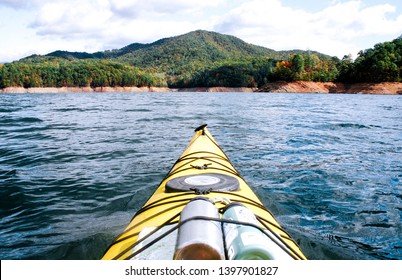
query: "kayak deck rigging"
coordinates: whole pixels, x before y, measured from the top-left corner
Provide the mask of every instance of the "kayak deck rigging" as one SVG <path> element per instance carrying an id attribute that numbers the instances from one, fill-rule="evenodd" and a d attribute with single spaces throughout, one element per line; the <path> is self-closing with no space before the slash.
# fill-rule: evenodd
<path id="1" fill-rule="evenodd" d="M 170 251 L 164 255 L 173 258 L 174 245 L 178 232 L 183 225 L 192 221 L 200 221 L 207 220 L 224 224 L 231 224 L 245 227 L 248 226 L 257 229 L 271 240 L 285 253 L 292 259 L 306 259 L 297 244 L 275 219 L 270 211 L 266 209 L 235 168 L 226 155 L 215 141 L 205 126 L 202 126 L 195 131 L 196 133 L 187 148 L 175 163 L 154 193 L 140 210 L 135 215 L 126 229 L 116 237 L 115 241 L 108 248 L 102 259 L 147 259 L 149 255 L 144 253 L 150 251 L 154 258 L 164 259 L 156 251 Z M 181 214 L 186 205 L 195 198 L 207 198 L 216 208 L 221 218 L 214 218 L 197 215 L 184 221 L 180 219 Z M 257 219 L 258 225 L 242 221 L 236 221 L 222 218 L 225 207 L 231 203 L 240 203 L 250 209 Z M 168 248 L 158 248 L 152 251 L 155 246 L 164 243 Z M 225 249 L 226 259 L 228 256 Z"/>

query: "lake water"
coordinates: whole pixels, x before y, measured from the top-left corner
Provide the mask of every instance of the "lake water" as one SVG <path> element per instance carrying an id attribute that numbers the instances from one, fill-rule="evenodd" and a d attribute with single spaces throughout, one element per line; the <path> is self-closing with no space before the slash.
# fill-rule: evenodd
<path id="1" fill-rule="evenodd" d="M 0 94 L 0 259 L 99 259 L 108 245 L 126 226 L 134 214 L 152 193 L 191 139 L 194 128 L 205 123 L 209 124 L 210 131 L 245 179 L 282 225 L 287 229 L 310 259 L 402 259 L 402 96 L 304 94 L 234 93 L 72 93 L 68 94 Z"/>

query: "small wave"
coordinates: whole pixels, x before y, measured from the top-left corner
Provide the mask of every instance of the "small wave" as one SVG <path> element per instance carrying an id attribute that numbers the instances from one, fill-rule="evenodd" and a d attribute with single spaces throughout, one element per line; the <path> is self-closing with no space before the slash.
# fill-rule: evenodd
<path id="1" fill-rule="evenodd" d="M 383 128 L 382 126 L 374 125 L 365 125 L 357 123 L 350 123 L 344 122 L 346 123 L 340 123 L 324 124 L 320 124 L 316 126 L 317 129 L 328 130 L 336 131 L 337 130 L 354 129 L 358 130 L 369 129 L 379 129 Z"/>
<path id="2" fill-rule="evenodd" d="M 32 117 L 22 117 L 24 118 L 19 118 L 14 121 L 18 122 L 27 123 L 32 123 L 43 122 L 43 120 L 38 118 Z"/>
<path id="3" fill-rule="evenodd" d="M 386 228 L 390 228 L 395 226 L 385 223 L 371 223 L 369 224 L 364 224 L 363 227 L 373 227 Z"/>
<path id="4" fill-rule="evenodd" d="M 333 126 L 340 128 L 347 128 L 364 129 L 369 129 L 370 127 L 365 125 L 352 123 L 339 123 L 341 124 L 336 124 Z"/>
<path id="5" fill-rule="evenodd" d="M 126 109 L 125 112 L 152 112 L 152 110 L 143 108 L 140 108 L 136 109 Z"/>
<path id="6" fill-rule="evenodd" d="M 392 106 L 381 106 L 382 109 L 389 111 L 395 110 L 396 108 Z"/>
<path id="7" fill-rule="evenodd" d="M 153 122 L 157 123 L 162 122 L 179 122 L 184 121 L 188 119 L 187 117 L 173 116 L 169 118 L 162 117 L 146 118 L 139 119 L 138 122 Z"/>
<path id="8" fill-rule="evenodd" d="M 41 155 L 35 154 L 21 153 L 13 156 L 9 156 L 1 159 L 0 162 L 2 164 L 8 164 L 12 165 L 16 167 L 22 167 L 24 168 L 31 165 L 36 164 L 41 164 L 45 158 Z"/>
<path id="9" fill-rule="evenodd" d="M 105 107 L 101 106 L 97 107 L 86 108 L 88 107 L 81 108 L 79 107 L 75 107 L 57 108 L 52 110 L 55 112 L 60 112 L 58 113 L 69 112 L 67 113 L 74 112 L 79 113 L 98 112 L 104 112 L 109 111 L 109 109 Z"/>
<path id="10" fill-rule="evenodd" d="M 42 123 L 43 121 L 43 120 L 38 118 L 32 117 L 24 117 L 18 118 L 2 117 L 4 118 L 0 118 L 0 124 L 4 125 L 8 124 L 15 125 L 23 124 L 23 125 L 31 123 Z"/>
<path id="11" fill-rule="evenodd" d="M 20 110 L 22 109 L 17 108 L 19 109 L 14 109 L 0 108 L 0 113 L 9 113 L 16 112 Z"/>
<path id="12" fill-rule="evenodd" d="M 373 215 L 380 214 L 384 214 L 388 213 L 386 211 L 378 210 L 366 210 L 358 212 L 358 214 L 369 214 Z"/>
<path id="13" fill-rule="evenodd" d="M 0 170 L 0 179 L 3 180 L 9 179 L 16 176 L 17 172 L 16 168 L 11 170 Z"/>
<path id="14" fill-rule="evenodd" d="M 3 157 L 11 156 L 21 153 L 18 151 L 8 149 L 4 149 L 0 148 L 0 157 L 5 158 Z"/>

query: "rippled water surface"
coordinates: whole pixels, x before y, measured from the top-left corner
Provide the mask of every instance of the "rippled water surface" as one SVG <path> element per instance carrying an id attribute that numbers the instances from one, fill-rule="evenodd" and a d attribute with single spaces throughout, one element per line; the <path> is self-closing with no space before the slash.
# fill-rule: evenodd
<path id="1" fill-rule="evenodd" d="M 235 166 L 279 221 L 293 235 L 309 259 L 402 259 L 402 96 L 356 95 L 328 95 L 233 93 L 116 93 L 83 94 L 68 94 L 0 95 L 0 259 L 98 259 L 115 236 L 125 228 L 131 218 L 155 189 L 192 137 L 194 128 L 207 122 L 211 132 L 231 159 Z"/>

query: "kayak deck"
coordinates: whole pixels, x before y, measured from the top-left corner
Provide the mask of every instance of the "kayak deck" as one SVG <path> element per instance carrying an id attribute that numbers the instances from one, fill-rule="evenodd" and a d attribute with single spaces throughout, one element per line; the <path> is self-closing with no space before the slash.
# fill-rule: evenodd
<path id="1" fill-rule="evenodd" d="M 204 197 L 213 203 L 221 215 L 225 207 L 230 203 L 236 202 L 242 204 L 252 211 L 257 218 L 259 229 L 269 236 L 287 256 L 293 259 L 307 259 L 296 243 L 279 224 L 274 217 L 264 206 L 231 163 L 225 154 L 215 141 L 205 125 L 196 129 L 195 134 L 188 146 L 152 195 L 141 209 L 135 215 L 127 227 L 114 241 L 107 250 L 102 259 L 155 259 L 159 260 L 172 259 L 174 254 L 178 232 L 182 224 L 180 216 L 185 206 L 193 199 L 197 197 Z"/>

